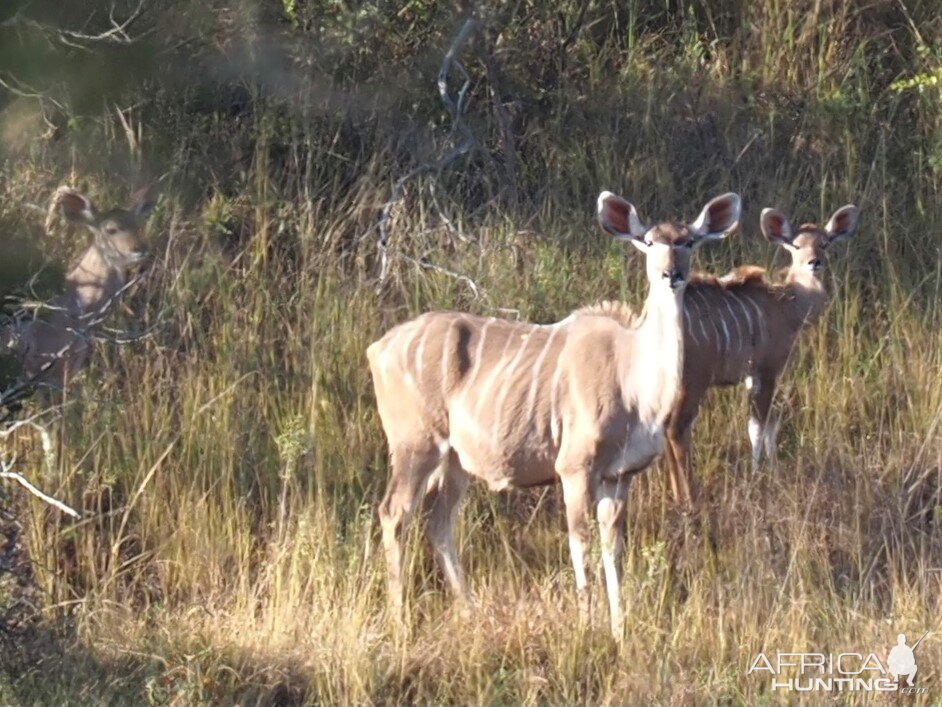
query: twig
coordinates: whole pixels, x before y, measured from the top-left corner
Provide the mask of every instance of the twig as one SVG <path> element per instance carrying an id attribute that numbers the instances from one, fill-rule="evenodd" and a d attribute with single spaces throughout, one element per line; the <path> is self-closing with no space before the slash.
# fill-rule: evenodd
<path id="1" fill-rule="evenodd" d="M 429 270 L 446 275 L 466 284 L 472 292 L 475 299 L 479 299 L 481 295 L 480 287 L 468 276 L 447 269 L 430 262 L 425 258 L 417 259 L 402 253 L 396 254 L 403 259 L 424 270 Z"/>
<path id="2" fill-rule="evenodd" d="M 28 86 L 21 81 L 11 76 L 10 79 L 16 81 L 22 88 L 14 86 L 8 81 L 0 77 L 0 85 L 15 95 L 22 98 L 32 98 L 41 102 L 47 101 L 51 103 L 57 108 L 61 110 L 65 110 L 63 105 L 48 95 L 41 92 Z M 47 119 L 46 123 L 51 125 Z"/>
<path id="3" fill-rule="evenodd" d="M 0 24 L 0 27 L 26 26 L 48 36 L 54 36 L 63 44 L 78 49 L 89 50 L 79 42 L 105 42 L 114 44 L 131 45 L 154 31 L 148 30 L 133 38 L 128 32 L 131 27 L 141 16 L 147 0 L 140 0 L 136 8 L 127 19 L 122 22 L 116 20 L 114 14 L 115 8 L 113 3 L 109 12 L 109 18 L 110 28 L 99 33 L 93 34 L 54 27 L 24 16 L 21 10 Z"/>
<path id="4" fill-rule="evenodd" d="M 15 462 L 15 457 L 9 462 L 3 461 L 0 473 L 0 478 L 7 479 L 15 481 L 27 489 L 30 493 L 39 498 L 46 503 L 58 509 L 64 513 L 72 517 L 77 518 L 81 517 L 79 513 L 64 503 L 42 492 L 19 473 L 10 470 Z"/>
<path id="5" fill-rule="evenodd" d="M 57 407 L 46 408 L 26 419 L 17 421 L 6 427 L 0 431 L 0 439 L 7 439 L 15 432 L 21 428 L 26 427 L 30 427 L 39 432 L 44 431 L 44 428 L 36 421 L 41 418 L 50 413 L 58 413 L 60 408 L 58 405 Z M 4 400 L 6 399 L 4 394 Z"/>

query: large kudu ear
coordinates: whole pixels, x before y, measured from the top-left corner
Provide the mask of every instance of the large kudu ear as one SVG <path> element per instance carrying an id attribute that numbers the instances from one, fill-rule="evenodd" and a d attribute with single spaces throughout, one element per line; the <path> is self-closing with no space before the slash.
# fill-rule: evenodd
<path id="1" fill-rule="evenodd" d="M 767 240 L 774 244 L 788 248 L 792 248 L 793 233 L 791 225 L 785 215 L 776 209 L 770 208 L 764 208 L 761 214 L 760 221 L 760 229 Z"/>
<path id="2" fill-rule="evenodd" d="M 643 238 L 649 229 L 641 221 L 634 206 L 626 200 L 608 191 L 602 191 L 598 198 L 598 220 L 603 229 L 619 240 L 628 240 L 641 249 L 645 248 Z"/>
<path id="3" fill-rule="evenodd" d="M 698 217 L 689 227 L 697 245 L 707 241 L 723 239 L 737 228 L 740 216 L 741 206 L 741 199 L 736 193 L 728 193 L 713 199 L 706 204 Z"/>
<path id="4" fill-rule="evenodd" d="M 859 220 L 859 208 L 852 204 L 848 204 L 835 211 L 825 227 L 825 231 L 828 236 L 828 245 L 849 239 L 854 233 L 857 228 Z"/>
<path id="5" fill-rule="evenodd" d="M 62 186 L 57 189 L 51 200 L 46 222 L 47 231 L 50 230 L 57 213 L 61 211 L 67 220 L 92 226 L 96 221 L 98 214 L 97 210 L 88 198 L 70 187 Z"/>
<path id="6" fill-rule="evenodd" d="M 156 186 L 152 184 L 134 192 L 129 210 L 139 219 L 143 220 L 149 216 L 159 197 L 159 192 Z"/>

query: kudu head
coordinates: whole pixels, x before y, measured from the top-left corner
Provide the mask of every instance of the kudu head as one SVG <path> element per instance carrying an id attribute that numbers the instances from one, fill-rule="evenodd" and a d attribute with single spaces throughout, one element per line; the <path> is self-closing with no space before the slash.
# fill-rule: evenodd
<path id="1" fill-rule="evenodd" d="M 706 204 L 697 219 L 689 224 L 666 222 L 650 227 L 642 223 L 634 206 L 624 199 L 605 190 L 598 198 L 598 217 L 602 228 L 619 240 L 627 241 L 646 254 L 646 271 L 652 289 L 663 287 L 681 293 L 689 278 L 691 267 L 691 257 L 694 249 L 707 241 L 723 239 L 738 226 L 741 204 L 739 196 L 733 193 L 728 193 L 713 199 Z"/>
<path id="2" fill-rule="evenodd" d="M 108 266 L 123 273 L 146 258 L 147 253 L 142 234 L 144 222 L 156 201 L 156 192 L 149 188 L 136 193 L 129 209 L 116 209 L 100 212 L 86 196 L 69 187 L 59 187 L 53 198 L 50 213 L 59 208 L 67 220 L 84 225 L 93 233 L 95 246 Z"/>
<path id="3" fill-rule="evenodd" d="M 762 211 L 760 224 L 763 235 L 771 242 L 784 248 L 791 253 L 792 261 L 790 272 L 796 276 L 811 276 L 816 277 L 826 264 L 826 251 L 830 245 L 850 238 L 856 231 L 859 219 L 859 210 L 854 204 L 848 204 L 836 210 L 824 228 L 814 223 L 803 224 L 794 233 L 787 218 L 779 210 L 767 208 Z"/>

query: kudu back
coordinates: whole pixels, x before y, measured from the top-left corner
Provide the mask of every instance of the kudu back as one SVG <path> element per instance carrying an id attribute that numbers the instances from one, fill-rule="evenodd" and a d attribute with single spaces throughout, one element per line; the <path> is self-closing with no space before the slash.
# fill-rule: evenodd
<path id="1" fill-rule="evenodd" d="M 156 200 L 156 193 L 149 188 L 137 193 L 130 207 L 99 211 L 86 196 L 69 187 L 60 187 L 52 197 L 47 228 L 51 225 L 52 217 L 60 212 L 68 221 L 85 226 L 92 234 L 92 242 L 66 276 L 62 292 L 36 310 L 32 316 L 9 325 L 0 335 L 0 344 L 20 359 L 26 383 L 48 389 L 60 389 L 86 365 L 94 331 L 101 323 L 124 290 L 130 270 L 147 256 L 142 234 L 144 223 Z"/>
<path id="2" fill-rule="evenodd" d="M 745 383 L 749 387 L 750 417 L 747 425 L 754 469 L 759 466 L 763 451 L 774 461 L 779 420 L 771 412 L 776 383 L 787 363 L 802 329 L 815 322 L 826 308 L 829 296 L 819 275 L 827 261 L 827 248 L 852 236 L 858 227 L 859 211 L 853 204 L 838 208 L 824 227 L 805 222 L 794 233 L 785 215 L 774 209 L 763 210 L 759 226 L 766 239 L 790 252 L 792 260 L 783 280 L 775 284 L 766 279 L 764 270 L 755 266 L 740 267 L 725 277 L 694 276 L 686 289 L 684 303 L 684 343 L 687 354 L 683 370 L 681 391 L 667 426 L 668 445 L 665 456 L 673 495 L 683 505 L 692 506 L 694 494 L 690 455 L 692 425 L 709 387 Z"/>
<path id="3" fill-rule="evenodd" d="M 678 392 L 683 361 L 682 300 L 694 247 L 724 236 L 738 225 L 740 198 L 730 193 L 710 201 L 691 224 L 666 222 L 648 228 L 630 203 L 606 191 L 598 198 L 598 215 L 601 226 L 618 240 L 626 240 L 645 254 L 649 289 L 643 316 L 634 319 L 623 304 L 587 307 L 554 324 L 538 325 L 450 312 L 431 312 L 394 328 L 367 349 L 382 426 L 389 442 L 390 474 L 386 494 L 379 507 L 387 563 L 390 600 L 397 613 L 402 611 L 402 539 L 409 517 L 421 500 L 428 511 L 425 531 L 449 585 L 459 596 L 469 597 L 455 550 L 453 529 L 459 505 L 472 477 L 484 480 L 493 491 L 561 481 L 577 587 L 581 596 L 586 592 L 585 551 L 589 533 L 587 514 L 594 505 L 600 525 L 605 578 L 613 631 L 620 631 L 621 619 L 618 598 L 628 488 L 631 477 L 646 468 L 661 451 L 664 442 L 663 425 Z"/>

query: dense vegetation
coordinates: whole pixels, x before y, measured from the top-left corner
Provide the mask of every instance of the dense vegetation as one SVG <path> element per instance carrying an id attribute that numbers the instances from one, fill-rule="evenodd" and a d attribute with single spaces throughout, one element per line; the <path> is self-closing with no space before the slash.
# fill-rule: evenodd
<path id="1" fill-rule="evenodd" d="M 0 8 L 0 289 L 5 295 L 40 296 L 85 245 L 83 232 L 59 226 L 44 234 L 46 200 L 62 182 L 84 189 L 101 205 L 121 203 L 142 182 L 159 180 L 163 196 L 148 227 L 154 258 L 110 325 L 142 336 L 106 335 L 89 370 L 67 395 L 55 468 L 49 467 L 30 427 L 3 440 L 2 454 L 38 485 L 87 514 L 75 522 L 12 485 L 0 487 L 6 545 L 0 544 L 0 702 L 493 702 L 755 702 L 781 699 L 746 669 L 758 650 L 886 651 L 899 631 L 931 634 L 920 648 L 920 680 L 939 700 L 942 562 L 942 249 L 942 20 L 931 0 L 865 3 L 830 0 L 628 0 L 451 4 L 438 1 L 347 3 L 337 0 L 159 0 L 70 3 L 16 0 Z M 594 226 L 594 198 L 603 187 L 629 196 L 646 218 L 693 217 L 707 198 L 732 189 L 745 199 L 743 227 L 734 239 L 698 254 L 701 267 L 717 272 L 745 262 L 779 263 L 756 227 L 761 208 L 778 205 L 797 222 L 822 219 L 849 200 L 863 208 L 861 232 L 833 253 L 827 279 L 835 299 L 827 315 L 804 336 L 777 401 L 786 415 L 777 467 L 750 475 L 743 391 L 713 393 L 694 433 L 702 512 L 688 518 L 675 509 L 656 465 L 632 490 L 624 599 L 629 609 L 627 639 L 619 649 L 609 636 L 601 591 L 590 623 L 579 622 L 557 491 L 495 496 L 474 488 L 459 525 L 460 549 L 480 609 L 464 617 L 441 592 L 428 557 L 412 551 L 411 620 L 403 633 L 388 624 L 375 507 L 386 480 L 386 456 L 364 356 L 366 345 L 393 323 L 435 306 L 550 322 L 595 299 L 618 297 L 641 304 L 641 267 Z"/>

